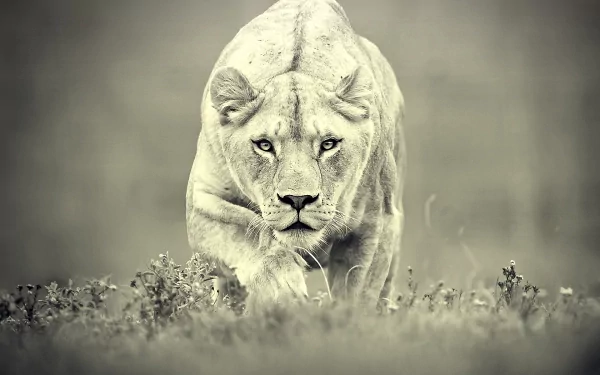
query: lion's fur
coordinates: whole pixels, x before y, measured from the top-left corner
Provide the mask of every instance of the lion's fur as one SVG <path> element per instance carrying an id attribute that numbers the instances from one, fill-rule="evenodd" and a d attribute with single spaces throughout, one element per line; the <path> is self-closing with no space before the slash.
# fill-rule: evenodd
<path id="1" fill-rule="evenodd" d="M 355 34 L 341 6 L 332 0 L 281 0 L 243 27 L 221 53 L 208 80 L 201 105 L 202 126 L 187 191 L 187 217 L 189 242 L 192 248 L 212 257 L 231 269 L 259 302 L 307 293 L 301 271 L 305 262 L 290 250 L 298 248 L 318 254 L 329 253 L 329 279 L 334 297 L 361 296 L 367 301 L 389 297 L 398 260 L 403 220 L 402 197 L 406 166 L 406 155 L 403 131 L 404 101 L 391 66 L 373 43 Z M 316 202 L 299 213 L 316 231 L 291 235 L 281 230 L 296 219 L 296 213 L 276 199 L 276 194 L 319 197 Z M 325 134 L 343 139 L 336 149 L 326 154 L 315 150 L 316 139 L 323 141 Z M 274 154 L 253 149 L 251 141 L 261 137 L 272 140 Z"/>

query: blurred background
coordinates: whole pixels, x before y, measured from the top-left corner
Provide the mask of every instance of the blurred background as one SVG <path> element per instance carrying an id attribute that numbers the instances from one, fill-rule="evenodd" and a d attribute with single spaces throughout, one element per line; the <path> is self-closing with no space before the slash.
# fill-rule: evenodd
<path id="1" fill-rule="evenodd" d="M 550 289 L 592 281 L 600 276 L 600 168 L 597 161 L 600 132 L 599 24 L 596 1 L 449 0 L 340 0 L 356 31 L 376 43 L 392 64 L 407 102 L 406 129 L 409 169 L 405 198 L 407 221 L 403 242 L 402 279 L 409 264 L 419 280 L 445 280 L 460 288 L 476 279 L 492 281 L 512 258 L 525 278 Z M 134 0 L 74 1 L 15 1 L 2 12 L 1 100 L 0 159 L 4 181 L 0 186 L 0 288 L 12 288 L 15 283 L 43 283 L 53 279 L 96 277 L 111 273 L 114 280 L 124 284 L 153 257 L 167 251 L 182 263 L 190 257 L 185 228 L 185 189 L 199 130 L 199 105 L 206 80 L 221 50 L 242 26 L 270 6 L 273 1 L 183 1 Z M 321 287 L 322 277 L 318 271 L 311 275 L 311 288 Z"/>

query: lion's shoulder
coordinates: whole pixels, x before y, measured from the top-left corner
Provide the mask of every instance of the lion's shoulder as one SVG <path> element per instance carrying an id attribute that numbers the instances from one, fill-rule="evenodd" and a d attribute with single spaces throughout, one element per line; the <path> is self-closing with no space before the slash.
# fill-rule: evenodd
<path id="1" fill-rule="evenodd" d="M 402 117 L 405 110 L 405 104 L 403 95 L 397 83 L 397 79 L 393 69 L 387 59 L 380 50 L 378 46 L 365 37 L 358 35 L 358 42 L 368 61 L 369 66 L 374 77 L 375 81 L 378 85 L 382 95 L 382 101 L 381 105 L 386 107 L 380 110 L 390 110 L 392 118 Z"/>
<path id="2" fill-rule="evenodd" d="M 396 207 L 401 207 L 400 200 L 401 200 L 406 170 L 406 149 L 403 126 L 405 107 L 404 97 L 400 89 L 392 66 L 376 44 L 365 37 L 357 35 L 357 42 L 366 60 L 366 64 L 373 75 L 375 96 L 373 105 L 377 108 L 380 118 L 380 140 L 379 147 L 372 148 L 370 158 L 371 166 L 365 169 L 364 183 L 359 187 L 358 195 L 368 195 L 373 190 L 372 181 L 378 181 L 381 188 L 378 194 L 383 204 L 383 211 L 388 213 L 394 211 Z"/>

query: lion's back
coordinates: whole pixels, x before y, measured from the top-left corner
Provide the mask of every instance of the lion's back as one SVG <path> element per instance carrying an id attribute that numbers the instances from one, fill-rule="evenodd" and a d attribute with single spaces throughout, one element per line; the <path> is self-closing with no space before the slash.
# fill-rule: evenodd
<path id="1" fill-rule="evenodd" d="M 382 94 L 383 100 L 382 104 L 393 119 L 403 115 L 404 109 L 404 97 L 397 83 L 396 76 L 392 67 L 387 59 L 376 45 L 365 37 L 359 36 L 359 42 L 365 54 L 368 58 L 375 80 L 378 84 Z"/>
<path id="2" fill-rule="evenodd" d="M 359 36 L 358 39 L 364 53 L 368 58 L 370 67 L 377 85 L 380 96 L 376 101 L 381 118 L 382 129 L 382 135 L 384 139 L 389 140 L 388 145 L 393 158 L 393 162 L 390 161 L 390 167 L 396 170 L 387 172 L 394 182 L 390 181 L 389 184 L 394 186 L 395 195 L 397 200 L 401 200 L 406 173 L 407 165 L 403 118 L 404 118 L 405 106 L 404 97 L 398 85 L 396 76 L 392 67 L 387 59 L 376 45 L 365 37 Z"/>
<path id="3" fill-rule="evenodd" d="M 356 65 L 367 62 L 360 41 L 342 7 L 334 0 L 280 0 L 242 27 L 225 47 L 216 62 L 213 71 L 217 68 L 225 65 L 233 67 L 244 73 L 246 77 L 259 88 L 275 76 L 292 71 L 301 72 L 331 85 L 336 85 L 340 77 L 349 74 Z"/>

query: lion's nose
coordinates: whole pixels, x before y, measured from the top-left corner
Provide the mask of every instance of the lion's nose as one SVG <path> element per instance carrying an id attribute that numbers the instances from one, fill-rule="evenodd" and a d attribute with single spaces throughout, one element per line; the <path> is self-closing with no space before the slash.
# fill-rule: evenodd
<path id="1" fill-rule="evenodd" d="M 288 204 L 298 211 L 302 209 L 307 205 L 314 202 L 318 199 L 318 194 L 314 196 L 308 195 L 295 196 L 297 195 L 286 195 L 282 197 L 277 195 L 280 201 L 284 203 Z"/>

